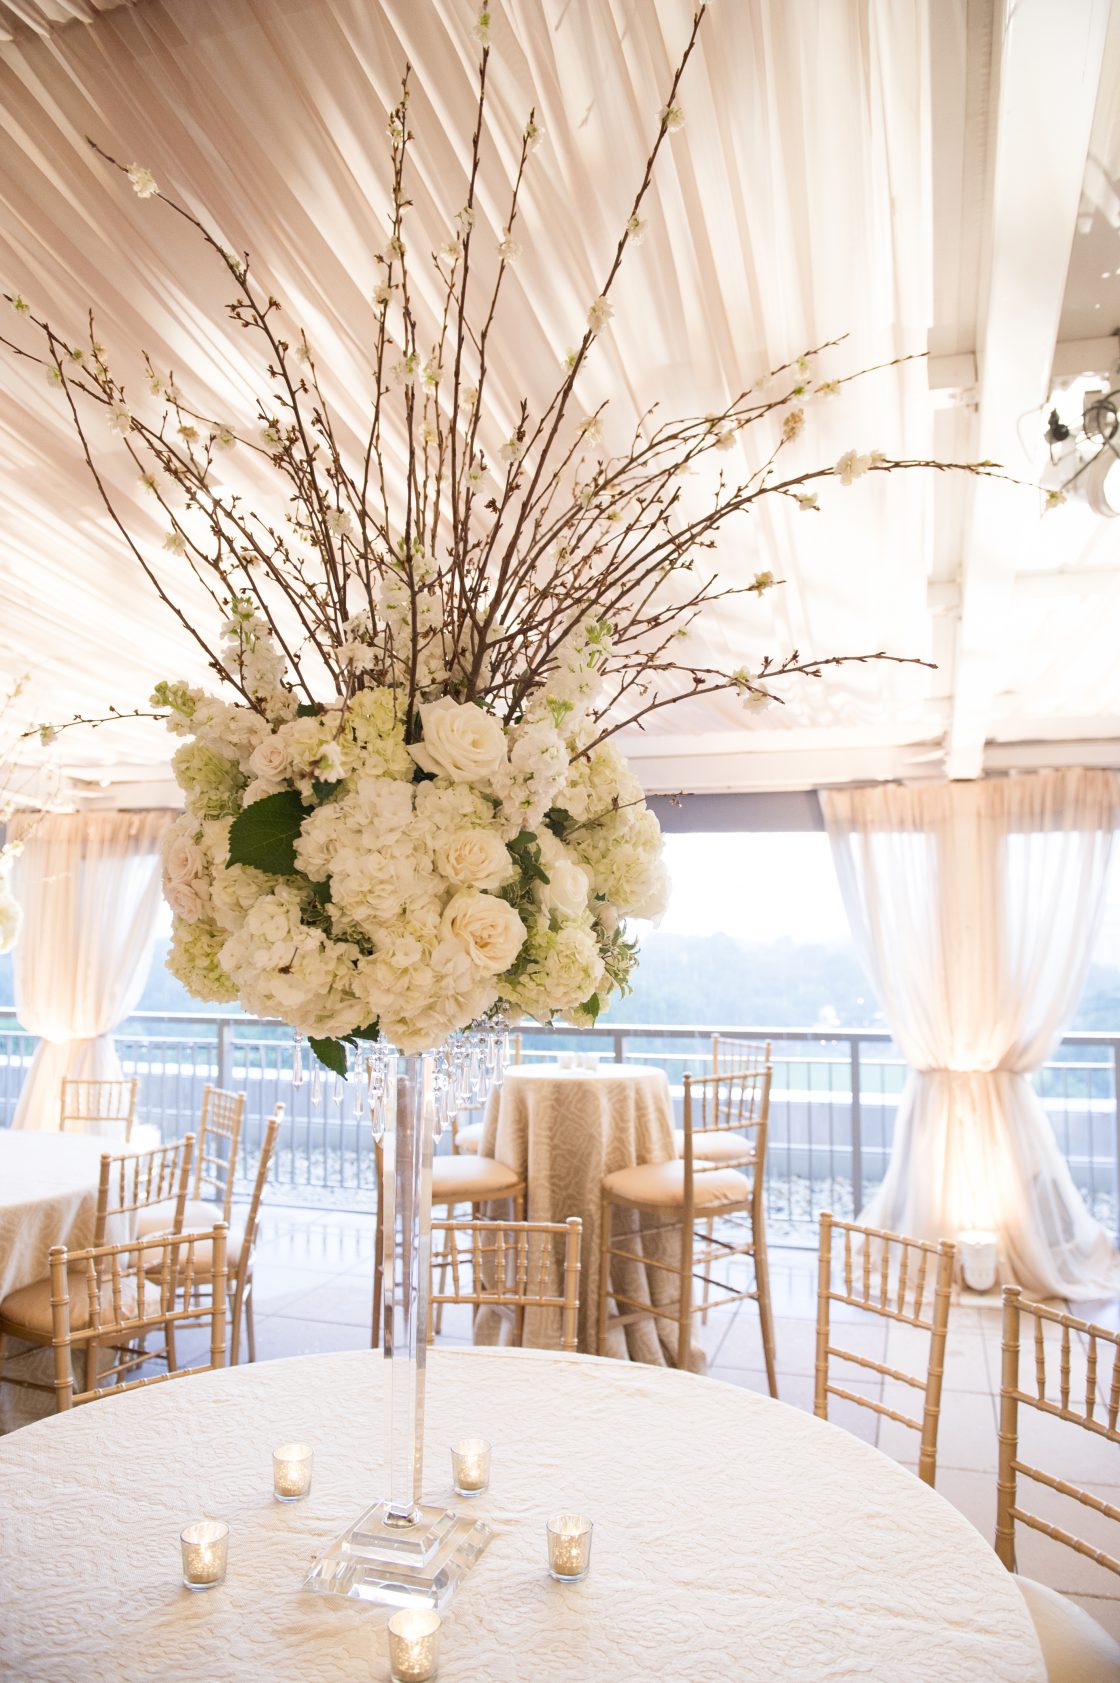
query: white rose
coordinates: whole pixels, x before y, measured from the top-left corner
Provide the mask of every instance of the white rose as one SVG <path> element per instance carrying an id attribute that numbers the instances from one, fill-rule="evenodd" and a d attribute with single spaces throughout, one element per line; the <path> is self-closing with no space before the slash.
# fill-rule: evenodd
<path id="1" fill-rule="evenodd" d="M 458 941 L 478 968 L 489 974 L 503 973 L 513 962 L 525 941 L 526 931 L 516 910 L 505 902 L 491 895 L 468 889 L 455 895 L 443 911 L 442 932 Z"/>
<path id="2" fill-rule="evenodd" d="M 202 899 L 195 889 L 185 882 L 172 881 L 165 887 L 165 897 L 174 914 L 193 924 L 202 916 L 204 908 Z"/>
<path id="3" fill-rule="evenodd" d="M 163 863 L 165 885 L 191 883 L 204 873 L 206 861 L 203 851 L 188 835 L 178 834 L 173 836 L 166 850 Z"/>
<path id="4" fill-rule="evenodd" d="M 424 741 L 409 748 L 413 758 L 423 770 L 458 781 L 483 782 L 506 760 L 506 742 L 504 729 L 498 720 L 472 703 L 461 704 L 445 697 L 419 707 Z"/>
<path id="5" fill-rule="evenodd" d="M 253 750 L 248 759 L 248 768 L 256 778 L 274 781 L 281 779 L 285 776 L 290 764 L 290 752 L 287 742 L 279 735 L 271 735 L 262 740 Z"/>
<path id="6" fill-rule="evenodd" d="M 590 878 L 582 868 L 568 860 L 563 858 L 546 860 L 544 866 L 549 879 L 547 884 L 537 883 L 537 898 L 542 910 L 548 913 L 556 913 L 564 917 L 576 917 L 585 909 L 590 891 Z"/>
<path id="7" fill-rule="evenodd" d="M 453 832 L 435 854 L 437 866 L 446 878 L 457 885 L 489 890 L 500 888 L 511 880 L 514 874 L 513 864 L 507 849 L 495 832 L 477 828 L 460 828 Z"/>

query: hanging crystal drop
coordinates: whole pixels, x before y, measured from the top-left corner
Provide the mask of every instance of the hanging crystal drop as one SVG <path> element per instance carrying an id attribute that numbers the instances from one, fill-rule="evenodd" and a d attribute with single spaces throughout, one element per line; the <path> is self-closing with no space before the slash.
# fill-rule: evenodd
<path id="1" fill-rule="evenodd" d="M 294 1038 L 291 1077 L 291 1085 L 296 1088 L 300 1087 L 305 1084 L 306 1076 L 303 1054 L 303 1035 L 296 1031 Z"/>
<path id="2" fill-rule="evenodd" d="M 341 1107 L 344 1101 L 346 1076 L 340 1076 L 336 1071 L 332 1078 L 331 1099 L 335 1105 Z"/>
<path id="3" fill-rule="evenodd" d="M 317 1060 L 312 1070 L 309 1096 L 311 1105 L 318 1107 L 322 1102 L 322 1075 L 320 1066 Z"/>

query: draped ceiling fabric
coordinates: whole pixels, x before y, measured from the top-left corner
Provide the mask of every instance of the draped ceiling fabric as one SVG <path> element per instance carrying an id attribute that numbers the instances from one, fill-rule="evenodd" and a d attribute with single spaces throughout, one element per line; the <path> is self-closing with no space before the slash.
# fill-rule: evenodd
<path id="1" fill-rule="evenodd" d="M 1081 995 L 1102 911 L 1109 857 L 1120 816 L 1120 773 L 1078 769 L 917 789 L 893 786 L 824 793 L 822 803 L 852 932 L 880 999 L 892 1035 L 912 1069 L 899 1108 L 888 1175 L 862 1216 L 870 1224 L 934 1240 L 972 1229 L 996 1231 L 1011 1275 L 1029 1291 L 1071 1299 L 1097 1299 L 1120 1290 L 1120 1256 L 1081 1200 L 1030 1076 L 1052 1055 Z"/>
<path id="2" fill-rule="evenodd" d="M 135 1008 L 148 978 L 160 898 L 159 841 L 174 815 L 163 811 L 14 818 L 10 835 L 27 840 L 14 868 L 14 890 L 26 914 L 23 934 L 14 954 L 15 1003 L 19 1021 L 41 1040 L 20 1094 L 12 1126 L 47 1131 L 58 1129 L 60 1083 L 63 1078 L 114 1079 L 122 1074 L 111 1032 Z"/>
<path id="3" fill-rule="evenodd" d="M 439 249 L 464 198 L 478 63 L 469 0 L 142 0 L 42 36 L 25 29 L 0 51 L 0 280 L 76 336 L 89 307 L 135 405 L 146 404 L 141 348 L 209 413 L 249 428 L 255 417 L 249 339 L 222 316 L 228 287 L 192 232 L 156 201 L 144 203 L 84 143 L 89 134 L 125 162 L 139 160 L 253 263 L 312 342 L 343 432 L 352 442 L 364 417 L 376 251 L 387 239 L 386 111 L 410 60 L 415 162 L 407 236 L 415 251 Z M 643 246 L 630 252 L 614 294 L 615 315 L 577 391 L 583 413 L 609 396 L 608 441 L 629 438 L 639 412 L 704 413 L 810 345 L 849 334 L 821 363 L 821 378 L 924 350 L 931 313 L 928 0 L 831 0 L 824 6 L 756 0 L 712 6 L 681 92 L 686 122 L 659 159 Z M 508 434 L 522 393 L 538 405 L 582 331 L 629 211 L 673 65 L 691 26 L 692 0 L 500 0 L 495 6 L 478 249 L 502 238 L 507 173 L 529 108 L 535 105 L 546 139 L 531 161 L 517 230 L 524 253 L 506 281 L 504 323 L 492 340 L 488 452 Z M 206 678 L 198 651 L 150 591 L 96 499 L 59 399 L 39 368 L 5 359 L 0 390 L 0 495 L 6 507 L 6 579 L 0 670 L 21 671 L 33 650 L 39 680 L 27 697 L 33 720 L 145 705 L 155 676 Z M 715 560 L 729 583 L 745 583 L 763 566 L 788 582 L 765 598 L 733 598 L 707 617 L 695 660 L 755 668 L 765 653 L 889 650 L 926 654 L 930 480 L 912 475 L 826 488 L 827 518 L 769 505 L 728 532 Z M 893 730 L 922 715 L 936 678 L 923 668 L 853 667 L 789 687 L 789 705 L 754 718 L 731 697 L 688 702 L 650 730 L 788 733 L 795 725 Z M 798 462 L 830 463 L 851 446 L 919 457 L 930 453 L 930 404 L 921 360 L 881 372 L 810 408 Z M 120 443 L 94 427 L 95 459 L 158 571 L 177 565 L 161 550 L 164 529 Z M 66 764 L 166 763 L 166 736 L 144 720 L 65 738 Z M 265 493 L 244 450 L 223 459 L 223 478 L 260 500 Z M 432 298 L 432 276 L 417 262 L 417 293 Z"/>

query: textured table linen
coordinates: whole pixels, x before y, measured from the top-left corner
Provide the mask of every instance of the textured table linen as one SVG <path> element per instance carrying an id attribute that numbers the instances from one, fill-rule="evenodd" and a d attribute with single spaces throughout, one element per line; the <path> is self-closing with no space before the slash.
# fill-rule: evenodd
<path id="1" fill-rule="evenodd" d="M 562 1069 L 554 1065 L 519 1065 L 508 1071 L 501 1089 L 490 1092 L 481 1151 L 520 1171 L 528 1181 L 527 1213 L 530 1220 L 561 1221 L 576 1215 L 583 1221 L 579 1327 L 579 1350 L 594 1353 L 597 1345 L 600 1207 L 601 1183 L 606 1174 L 638 1164 L 663 1162 L 676 1156 L 671 1098 L 664 1070 L 628 1064 L 603 1064 L 592 1070 Z M 611 1333 L 608 1354 L 656 1363 L 665 1359 L 662 1343 L 675 1355 L 677 1330 L 669 1323 L 648 1319 Z M 676 1281 L 657 1270 L 615 1261 L 612 1283 L 630 1299 L 664 1302 L 676 1298 Z M 557 1317 L 529 1311 L 524 1338 L 528 1345 L 555 1345 L 559 1342 Z M 483 1311 L 475 1318 L 475 1342 L 494 1342 L 500 1325 L 493 1312 Z M 652 1255 L 679 1252 L 679 1241 L 651 1239 Z M 697 1347 L 691 1364 L 702 1369 L 704 1357 Z M 618 1216 L 619 1231 L 627 1218 Z"/>
<path id="2" fill-rule="evenodd" d="M 492 1523 L 498 1535 L 444 1617 L 440 1683 L 703 1683 L 1044 1683 L 1044 1667 L 1024 1601 L 977 1530 L 911 1474 L 843 1431 L 767 1398 L 686 1373 L 542 1352 L 436 1349 L 430 1356 L 425 1442 L 428 1491 L 448 1500 L 449 1443 L 469 1432 L 493 1441 L 493 1489 L 463 1507 Z M 0 1439 L 0 1675 L 14 1683 L 212 1683 L 356 1683 L 387 1679 L 382 1612 L 298 1591 L 311 1558 L 386 1487 L 382 1358 L 362 1351 L 241 1366 L 90 1404 Z M 227 1519 L 231 1530 L 227 1583 L 200 1596 L 179 1587 L 178 1529 L 201 1516 Z M 590 1577 L 581 1585 L 561 1586 L 546 1577 L 544 1523 L 553 1511 L 582 1509 L 596 1521 Z M 271 1447 L 297 1437 L 314 1443 L 312 1496 L 290 1507 L 271 1500 Z"/>
<path id="3" fill-rule="evenodd" d="M 107 1148 L 104 1139 L 88 1136 L 0 1129 L 0 1301 L 10 1293 L 47 1275 L 49 1247 L 60 1243 L 77 1249 L 93 1243 L 101 1155 Z"/>

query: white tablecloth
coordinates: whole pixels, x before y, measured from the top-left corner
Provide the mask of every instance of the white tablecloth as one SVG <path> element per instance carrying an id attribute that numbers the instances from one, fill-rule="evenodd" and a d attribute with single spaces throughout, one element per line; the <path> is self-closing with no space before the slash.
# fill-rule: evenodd
<path id="1" fill-rule="evenodd" d="M 0 1297 L 47 1275 L 49 1247 L 60 1243 L 79 1249 L 93 1242 L 101 1155 L 109 1148 L 103 1139 L 90 1136 L 5 1129 L 0 1130 Z"/>
<path id="2" fill-rule="evenodd" d="M 517 1169 L 528 1178 L 527 1214 L 532 1220 L 559 1221 L 578 1215 L 583 1223 L 579 1349 L 593 1353 L 597 1346 L 599 1225 L 601 1181 L 606 1174 L 637 1164 L 666 1161 L 676 1155 L 671 1100 L 666 1073 L 658 1068 L 627 1064 L 601 1064 L 593 1071 L 546 1065 L 520 1065 L 508 1070 L 502 1089 L 490 1093 L 481 1152 Z M 663 1361 L 662 1342 L 675 1356 L 677 1331 L 671 1323 L 646 1320 L 612 1335 L 609 1354 L 650 1362 Z M 627 1296 L 639 1302 L 655 1290 L 659 1302 L 675 1297 L 675 1282 L 662 1272 L 615 1262 L 613 1283 Z M 531 1312 L 526 1321 L 525 1342 L 556 1345 L 556 1329 Z M 476 1339 L 481 1342 L 493 1336 L 492 1317 L 484 1311 L 476 1321 Z M 704 1365 L 699 1351 L 693 1365 Z M 672 1241 L 654 1241 L 662 1249 Z"/>
<path id="3" fill-rule="evenodd" d="M 536 1352 L 434 1350 L 430 1357 L 426 1435 L 428 1489 L 446 1496 L 449 1442 L 476 1431 L 494 1442 L 493 1489 L 469 1506 L 499 1533 L 445 1615 L 441 1683 L 833 1683 L 1045 1683 L 1041 1655 L 1020 1592 L 965 1518 L 901 1467 L 838 1428 L 755 1394 L 680 1372 Z M 14 1683 L 212 1683 L 365 1683 L 386 1678 L 381 1612 L 297 1590 L 310 1559 L 385 1488 L 381 1356 L 363 1351 L 242 1366 L 87 1405 L 0 1439 L 0 1675 Z M 178 1529 L 201 1516 L 225 1518 L 231 1526 L 229 1575 L 223 1587 L 195 1596 L 179 1585 Z M 545 1575 L 544 1520 L 562 1507 L 587 1511 L 596 1523 L 590 1578 L 561 1587 Z M 316 1456 L 311 1498 L 289 1507 L 271 1501 L 271 1447 L 294 1437 L 312 1441 Z"/>

